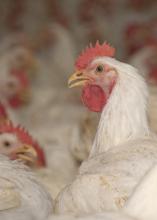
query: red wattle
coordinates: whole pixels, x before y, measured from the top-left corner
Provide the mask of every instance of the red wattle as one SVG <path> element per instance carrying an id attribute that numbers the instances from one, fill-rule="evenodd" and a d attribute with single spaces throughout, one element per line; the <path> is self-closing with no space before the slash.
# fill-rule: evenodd
<path id="1" fill-rule="evenodd" d="M 82 93 L 82 100 L 85 106 L 87 106 L 88 109 L 95 112 L 101 112 L 103 108 L 106 103 L 107 99 L 106 95 L 104 91 L 100 86 L 96 85 L 87 85 L 83 88 Z"/>

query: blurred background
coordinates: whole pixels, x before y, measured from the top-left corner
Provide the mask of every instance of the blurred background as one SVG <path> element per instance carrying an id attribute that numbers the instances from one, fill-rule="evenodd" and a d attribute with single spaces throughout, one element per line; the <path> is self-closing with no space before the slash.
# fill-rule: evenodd
<path id="1" fill-rule="evenodd" d="M 117 56 L 121 58 L 125 58 L 146 43 L 149 43 L 156 40 L 156 26 L 157 20 L 156 16 L 157 2 L 154 0 L 40 0 L 36 1 L 26 0 L 7 0 L 0 3 L 0 26 L 1 28 L 0 33 L 1 41 L 10 36 L 10 37 L 15 33 L 22 33 L 31 40 L 35 49 L 43 49 L 53 44 L 55 40 L 54 36 L 56 31 L 52 24 L 55 24 L 66 30 L 74 42 L 76 50 L 76 52 L 86 45 L 90 42 L 95 42 L 98 38 L 102 43 L 105 39 L 117 48 Z"/>
<path id="2" fill-rule="evenodd" d="M 64 186 L 73 179 L 80 164 L 87 157 L 94 138 L 99 117 L 99 113 L 90 113 L 81 103 L 79 89 L 69 90 L 67 84 L 67 80 L 69 76 L 74 70 L 74 64 L 77 56 L 90 42 L 94 45 L 97 39 L 102 43 L 106 41 L 116 48 L 116 57 L 137 67 L 150 85 L 152 104 L 150 109 L 152 120 L 150 120 L 153 129 L 157 132 L 157 125 L 152 123 L 157 119 L 156 113 L 157 101 L 157 93 L 156 89 L 157 77 L 157 0 L 35 0 L 6 0 L 0 2 L 0 101 L 2 106 L 0 106 L 0 123 L 4 122 L 4 116 L 16 123 L 26 127 L 31 134 L 36 138 L 43 148 L 46 156 L 47 164 L 51 171 L 43 174 L 41 178 L 44 179 L 47 175 L 52 176 L 53 181 L 45 181 L 54 198 L 61 189 Z M 63 164 L 67 164 L 65 171 Z"/>

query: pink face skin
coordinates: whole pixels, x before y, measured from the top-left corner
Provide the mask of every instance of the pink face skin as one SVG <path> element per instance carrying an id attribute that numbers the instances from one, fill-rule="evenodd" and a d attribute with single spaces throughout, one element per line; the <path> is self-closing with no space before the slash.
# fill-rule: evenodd
<path id="1" fill-rule="evenodd" d="M 2 134 L 0 134 L 0 154 L 2 154 L 8 156 L 12 159 L 12 157 L 15 157 L 16 150 L 20 147 L 18 146 L 21 146 L 21 143 L 20 142 L 15 135 L 10 134 L 6 133 Z"/>
<path id="2" fill-rule="evenodd" d="M 90 63 L 82 69 L 78 68 L 78 69 L 69 79 L 68 83 L 70 88 L 78 86 L 83 86 L 82 95 L 82 100 L 85 106 L 90 110 L 96 112 L 101 112 L 106 104 L 108 99 L 117 80 L 118 74 L 115 68 L 101 62 L 97 60 L 93 60 L 95 61 Z"/>
<path id="3" fill-rule="evenodd" d="M 91 63 L 86 69 L 82 71 L 84 76 L 88 77 L 90 79 L 87 82 L 87 84 L 94 84 L 100 86 L 104 91 L 108 98 L 116 82 L 117 78 L 117 72 L 114 68 L 109 66 L 110 65 L 99 63 Z"/>
<path id="4" fill-rule="evenodd" d="M 116 69 L 113 68 L 106 64 L 100 63 L 90 63 L 86 69 L 77 71 L 73 77 L 72 75 L 72 83 L 78 82 L 75 84 L 79 85 L 83 85 L 82 96 L 82 100 L 85 106 L 91 111 L 97 112 L 101 112 L 106 104 L 109 97 L 116 82 L 117 78 L 117 73 Z"/>

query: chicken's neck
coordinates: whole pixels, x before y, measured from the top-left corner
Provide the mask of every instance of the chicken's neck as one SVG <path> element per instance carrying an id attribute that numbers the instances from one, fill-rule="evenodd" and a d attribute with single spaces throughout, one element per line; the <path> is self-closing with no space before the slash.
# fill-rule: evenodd
<path id="1" fill-rule="evenodd" d="M 148 124 L 146 111 L 147 105 L 147 87 L 144 81 L 140 75 L 136 73 L 131 74 L 123 73 L 119 74 L 119 78 L 115 86 L 107 103 L 102 112 L 99 124 L 94 143 L 91 150 L 90 157 L 95 155 L 106 151 L 112 147 L 115 147 L 124 142 L 142 136 L 149 135 L 149 128 Z"/>

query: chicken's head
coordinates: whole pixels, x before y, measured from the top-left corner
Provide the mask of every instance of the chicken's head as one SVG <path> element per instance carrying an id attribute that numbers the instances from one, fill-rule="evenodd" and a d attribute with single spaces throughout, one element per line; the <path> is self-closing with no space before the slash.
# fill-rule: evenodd
<path id="1" fill-rule="evenodd" d="M 27 103 L 29 101 L 30 97 L 30 84 L 29 79 L 26 72 L 22 70 L 19 70 L 13 69 L 10 74 L 10 78 L 14 79 L 14 82 L 6 84 L 8 85 L 7 91 L 8 93 L 10 92 L 8 99 L 9 100 L 9 104 L 14 108 L 20 107 L 23 104 Z"/>
<path id="2" fill-rule="evenodd" d="M 89 48 L 88 48 L 80 55 L 76 61 L 75 65 L 76 71 L 70 78 L 68 83 L 70 88 L 72 87 L 79 86 L 83 86 L 82 95 L 82 99 L 84 104 L 92 111 L 98 112 L 102 111 L 102 110 L 108 99 L 116 82 L 117 78 L 117 72 L 115 68 L 107 64 L 102 58 L 107 57 L 113 57 L 115 52 L 115 49 L 105 43 L 101 45 L 97 42 L 94 48 L 91 44 Z"/>
<path id="3" fill-rule="evenodd" d="M 41 167 L 46 165 L 44 153 L 42 149 L 38 144 L 37 142 L 33 140 L 33 139 L 25 129 L 19 126 L 15 126 L 10 122 L 9 122 L 2 124 L 0 127 L 0 154 L 3 154 L 7 156 L 11 159 L 13 160 L 17 159 L 32 167 Z"/>

